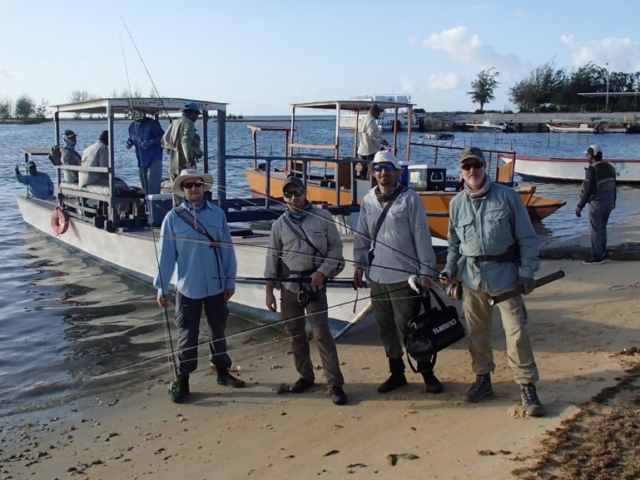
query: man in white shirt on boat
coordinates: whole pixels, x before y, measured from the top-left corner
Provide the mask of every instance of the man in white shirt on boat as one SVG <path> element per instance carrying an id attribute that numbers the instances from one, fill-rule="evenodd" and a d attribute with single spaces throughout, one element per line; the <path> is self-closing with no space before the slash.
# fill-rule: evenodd
<path id="1" fill-rule="evenodd" d="M 381 147 L 390 145 L 385 139 L 381 137 L 381 132 L 377 120 L 382 112 L 378 105 L 374 103 L 371 107 L 368 114 L 360 125 L 358 134 L 359 140 L 359 145 L 357 151 L 361 158 L 368 161 L 372 160 L 377 152 L 380 151 Z M 362 179 L 367 179 L 367 164 L 361 165 L 360 175 Z"/>

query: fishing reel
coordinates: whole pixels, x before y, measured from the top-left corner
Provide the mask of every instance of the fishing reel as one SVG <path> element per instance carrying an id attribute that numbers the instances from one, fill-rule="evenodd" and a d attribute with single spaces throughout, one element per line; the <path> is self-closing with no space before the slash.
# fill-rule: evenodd
<path id="1" fill-rule="evenodd" d="M 302 285 L 300 289 L 297 293 L 296 297 L 297 301 L 300 306 L 305 307 L 312 302 L 318 299 L 316 292 L 310 288 Z"/>
<path id="2" fill-rule="evenodd" d="M 444 285 L 446 295 L 451 298 L 455 300 L 461 300 L 463 292 L 462 285 L 456 282 L 454 283 Z"/>

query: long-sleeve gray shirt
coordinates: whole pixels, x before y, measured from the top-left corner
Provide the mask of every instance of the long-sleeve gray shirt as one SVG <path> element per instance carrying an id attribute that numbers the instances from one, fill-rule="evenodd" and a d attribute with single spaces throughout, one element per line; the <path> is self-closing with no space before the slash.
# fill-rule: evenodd
<path id="1" fill-rule="evenodd" d="M 425 209 L 420 198 L 416 192 L 407 188 L 396 198 L 383 222 L 376 238 L 373 252 L 374 256 L 371 266 L 369 265 L 368 254 L 374 239 L 375 227 L 384 207 L 375 195 L 375 187 L 366 194 L 361 205 L 357 229 L 354 240 L 354 258 L 358 265 L 366 271 L 368 280 L 383 284 L 392 284 L 406 281 L 411 274 L 418 274 L 422 276 L 433 275 L 436 262 Z"/>

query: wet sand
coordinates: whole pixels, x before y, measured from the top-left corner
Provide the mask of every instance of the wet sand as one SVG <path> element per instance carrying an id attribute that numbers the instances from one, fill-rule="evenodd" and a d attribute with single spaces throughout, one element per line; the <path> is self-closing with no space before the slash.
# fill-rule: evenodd
<path id="1" fill-rule="evenodd" d="M 91 402 L 73 403 L 61 408 L 6 418 L 0 428 L 0 479 L 41 479 L 64 478 L 101 479 L 252 478 L 305 479 L 309 478 L 454 479 L 477 478 L 507 479 L 517 474 L 522 478 L 639 478 L 637 444 L 640 397 L 640 363 L 638 325 L 640 286 L 637 261 L 639 223 L 609 229 L 611 260 L 600 266 L 583 266 L 581 260 L 588 257 L 588 235 L 545 246 L 540 276 L 562 268 L 565 278 L 539 289 L 527 297 L 531 332 L 540 372 L 539 394 L 549 413 L 545 418 L 524 418 L 517 389 L 507 365 L 504 336 L 498 320 L 494 326 L 493 338 L 497 368 L 493 377 L 495 396 L 473 406 L 461 400 L 473 378 L 465 339 L 439 355 L 436 371 L 447 389 L 440 395 L 426 394 L 417 374 L 408 373 L 409 385 L 384 396 L 376 392 L 377 385 L 387 377 L 386 360 L 370 317 L 350 330 L 339 342 L 339 350 L 350 404 L 339 407 L 331 403 L 320 369 L 317 373 L 318 383 L 309 393 L 276 395 L 277 385 L 297 380 L 286 342 L 275 334 L 239 338 L 231 348 L 238 349 L 234 359 L 243 366 L 241 374 L 248 388 L 235 390 L 219 386 L 204 362 L 192 378 L 192 396 L 188 404 L 176 405 L 168 397 L 165 372 L 140 384 L 133 394 L 114 392 Z M 314 363 L 320 363 L 314 348 Z"/>

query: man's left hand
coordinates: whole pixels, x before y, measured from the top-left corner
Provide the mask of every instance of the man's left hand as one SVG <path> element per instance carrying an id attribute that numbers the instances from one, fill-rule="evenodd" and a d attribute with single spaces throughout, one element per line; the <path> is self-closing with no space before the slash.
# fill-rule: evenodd
<path id="1" fill-rule="evenodd" d="M 224 292 L 224 297 L 225 301 L 227 301 L 233 296 L 235 292 L 235 288 L 230 288 L 232 289 L 225 289 Z"/>
<path id="2" fill-rule="evenodd" d="M 575 210 L 575 213 L 576 217 L 581 217 L 581 213 L 582 209 L 581 207 L 577 206 Z"/>
<path id="3" fill-rule="evenodd" d="M 527 277 L 521 277 L 523 276 L 519 277 L 519 281 L 522 286 L 523 294 L 526 295 L 534 291 L 535 287 L 535 278 Z"/>
<path id="4" fill-rule="evenodd" d="M 143 150 L 148 148 L 151 146 L 152 146 L 153 141 L 151 140 L 147 140 L 143 142 L 142 142 L 140 146 Z"/>
<path id="5" fill-rule="evenodd" d="M 325 280 L 325 276 L 321 272 L 317 271 L 310 276 L 310 286 L 314 287 L 318 287 L 323 285 Z"/>

